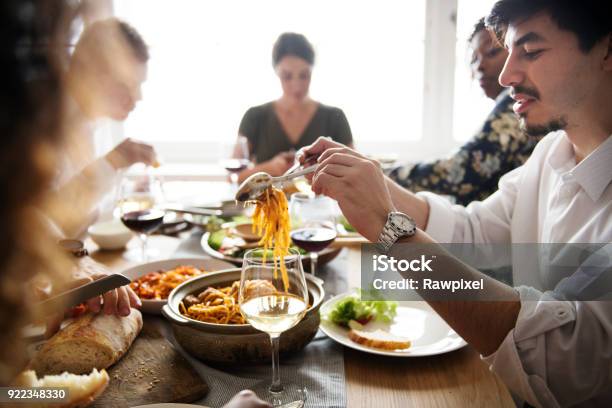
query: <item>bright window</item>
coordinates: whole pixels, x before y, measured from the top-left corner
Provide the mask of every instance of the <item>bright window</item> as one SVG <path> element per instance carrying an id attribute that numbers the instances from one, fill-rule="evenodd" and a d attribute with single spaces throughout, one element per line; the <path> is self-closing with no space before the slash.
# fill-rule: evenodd
<path id="1" fill-rule="evenodd" d="M 348 0 L 312 0 L 307 2 L 282 0 L 259 1 L 245 0 L 216 1 L 184 0 L 179 2 L 167 0 L 115 0 L 115 14 L 129 22 L 137 28 L 150 46 L 151 56 L 148 79 L 143 89 L 144 98 L 125 124 L 125 133 L 153 142 L 215 142 L 235 139 L 241 118 L 247 108 L 277 98 L 280 94 L 280 85 L 271 66 L 271 51 L 273 43 L 281 32 L 290 31 L 303 33 L 313 44 L 317 53 L 310 96 L 324 103 L 340 107 L 346 112 L 357 144 L 417 140 L 421 137 L 423 78 L 425 1 L 380 0 L 376 2 Z"/>

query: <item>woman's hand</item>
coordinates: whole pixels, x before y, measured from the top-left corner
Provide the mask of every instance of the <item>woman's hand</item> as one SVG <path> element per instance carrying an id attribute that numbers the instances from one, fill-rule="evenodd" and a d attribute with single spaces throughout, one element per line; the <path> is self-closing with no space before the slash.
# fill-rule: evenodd
<path id="1" fill-rule="evenodd" d="M 261 165 L 262 170 L 266 172 L 272 176 L 279 176 L 283 174 L 293 165 L 295 157 L 295 153 L 288 151 L 279 153 L 274 157 Z"/>

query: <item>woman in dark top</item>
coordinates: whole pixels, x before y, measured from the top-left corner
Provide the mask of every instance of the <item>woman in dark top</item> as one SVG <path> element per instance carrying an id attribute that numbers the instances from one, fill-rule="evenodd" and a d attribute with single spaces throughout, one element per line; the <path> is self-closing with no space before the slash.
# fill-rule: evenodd
<path id="1" fill-rule="evenodd" d="M 281 175 L 293 164 L 295 150 L 314 142 L 319 136 L 328 136 L 341 143 L 352 146 L 352 137 L 348 120 L 341 109 L 325 105 L 309 98 L 309 87 L 315 55 L 312 46 L 303 35 L 294 33 L 284 33 L 277 40 L 273 49 L 273 66 L 280 80 L 283 93 L 279 99 L 247 110 L 240 124 L 239 134 L 247 138 L 249 146 L 249 153 L 256 166 L 243 171 L 239 175 L 240 181 L 256 171 L 265 171 L 272 175 Z M 240 158 L 236 150 L 235 158 Z"/>

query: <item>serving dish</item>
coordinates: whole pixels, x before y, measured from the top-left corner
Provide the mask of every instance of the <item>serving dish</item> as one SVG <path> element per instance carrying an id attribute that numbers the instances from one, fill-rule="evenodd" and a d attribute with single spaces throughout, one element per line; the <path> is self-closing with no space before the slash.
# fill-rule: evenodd
<path id="1" fill-rule="evenodd" d="M 235 281 L 240 280 L 241 269 L 233 268 L 196 277 L 178 286 L 170 293 L 167 304 L 162 307 L 162 313 L 170 322 L 176 339 L 181 346 L 193 356 L 206 362 L 227 364 L 262 363 L 271 360 L 271 351 L 269 334 L 258 331 L 248 324 L 219 324 L 202 322 L 182 315 L 179 310 L 179 304 L 187 295 L 199 293 L 209 287 L 222 287 L 231 285 Z M 306 281 L 309 293 L 309 307 L 304 317 L 296 326 L 281 334 L 280 345 L 280 353 L 293 353 L 299 351 L 309 343 L 315 335 L 319 327 L 320 320 L 319 309 L 325 294 L 322 280 L 306 274 Z"/>
<path id="2" fill-rule="evenodd" d="M 235 200 L 227 200 L 209 205 L 202 205 L 194 206 L 194 208 L 199 208 L 209 210 L 218 210 L 222 213 L 218 216 L 224 219 L 231 219 L 231 218 L 249 213 L 249 209 L 240 204 L 237 204 Z M 183 218 L 193 225 L 205 228 L 209 227 L 209 220 L 211 217 L 206 215 L 190 214 L 184 214 Z"/>
<path id="3" fill-rule="evenodd" d="M 352 341 L 348 336 L 349 330 L 325 319 L 321 323 L 321 330 L 332 339 L 345 346 L 368 353 L 396 357 L 416 357 L 436 355 L 450 352 L 463 347 L 467 344 L 425 301 L 411 301 L 409 302 L 400 302 L 397 308 L 397 314 L 392 323 L 388 324 L 377 322 L 371 322 L 366 325 L 370 330 L 383 329 L 394 335 L 410 339 L 411 347 L 404 350 L 383 350 L 365 346 Z M 325 316 L 334 306 L 337 302 L 352 294 L 349 292 L 332 297 L 321 306 L 321 314 Z"/>
<path id="4" fill-rule="evenodd" d="M 202 248 L 206 254 L 214 258 L 233 263 L 235 265 L 241 266 L 243 261 L 242 257 L 231 256 L 227 255 L 212 247 L 210 241 L 212 233 L 208 232 L 203 234 L 200 243 Z M 321 266 L 333 260 L 340 252 L 342 248 L 338 247 L 330 246 L 318 253 L 318 265 Z M 310 261 L 309 256 L 306 254 L 302 256 L 302 262 L 304 270 L 309 270 Z"/>
<path id="5" fill-rule="evenodd" d="M 133 281 L 151 272 L 164 271 L 170 270 L 182 265 L 187 265 L 196 267 L 208 273 L 235 267 L 232 264 L 218 259 L 202 258 L 176 258 L 140 264 L 124 270 L 122 274 Z M 161 314 L 161 307 L 166 304 L 166 300 L 145 299 L 141 299 L 142 303 L 141 311 L 145 313 L 154 314 Z"/>

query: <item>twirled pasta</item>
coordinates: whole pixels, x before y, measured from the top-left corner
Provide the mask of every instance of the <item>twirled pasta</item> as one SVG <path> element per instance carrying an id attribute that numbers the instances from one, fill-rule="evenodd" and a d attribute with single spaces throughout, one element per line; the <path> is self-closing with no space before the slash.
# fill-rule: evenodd
<path id="1" fill-rule="evenodd" d="M 290 236 L 290 220 L 288 210 L 288 203 L 284 192 L 274 187 L 268 187 L 255 202 L 255 210 L 252 217 L 253 223 L 253 232 L 262 237 L 258 244 L 264 247 L 263 264 L 265 262 L 268 249 L 273 248 L 274 266 L 274 279 L 277 279 L 277 271 L 280 267 L 283 283 L 286 291 L 290 287 L 287 271 L 284 262 L 284 257 L 288 254 L 288 250 L 291 243 Z"/>

